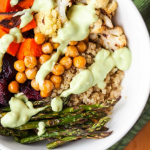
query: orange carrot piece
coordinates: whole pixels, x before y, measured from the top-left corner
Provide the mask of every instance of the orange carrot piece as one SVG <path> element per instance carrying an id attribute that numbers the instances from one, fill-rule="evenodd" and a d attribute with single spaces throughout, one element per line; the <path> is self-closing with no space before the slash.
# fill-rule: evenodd
<path id="1" fill-rule="evenodd" d="M 21 43 L 19 50 L 16 56 L 18 60 L 23 60 L 24 58 L 24 49 L 22 48 L 24 43 L 25 42 Z"/>
<path id="2" fill-rule="evenodd" d="M 2 21 L 4 19 L 8 18 L 12 18 L 16 13 L 17 12 L 1 12 L 0 15 L 0 21 Z M 0 3 L 1 4 L 1 1 Z M 0 5 L 0 6 L 1 6 L 2 5 Z"/>
<path id="3" fill-rule="evenodd" d="M 31 7 L 33 4 L 34 0 L 23 0 L 19 2 L 18 5 L 19 6 L 23 8 L 23 9 L 27 9 Z"/>
<path id="4" fill-rule="evenodd" d="M 8 53 L 13 56 L 17 56 L 16 55 L 19 49 L 20 44 L 18 43 L 12 42 L 9 46 L 7 50 L 7 54 Z M 2 29 L 0 27 L 0 38 L 6 34 L 8 33 L 6 32 Z"/>
<path id="5" fill-rule="evenodd" d="M 0 38 L 6 34 L 8 33 L 6 32 L 2 29 L 0 27 Z"/>
<path id="6" fill-rule="evenodd" d="M 32 41 L 31 46 L 32 44 L 31 49 L 32 55 L 36 57 L 40 57 L 43 53 L 42 52 L 42 45 L 38 45 L 33 38 Z"/>
<path id="7" fill-rule="evenodd" d="M 25 32 L 30 30 L 34 28 L 36 28 L 36 21 L 33 19 L 30 23 L 23 28 L 22 27 L 22 32 Z"/>
<path id="8" fill-rule="evenodd" d="M 42 46 L 37 44 L 34 40 L 35 39 L 27 38 L 29 39 L 25 39 L 25 41 L 21 43 L 20 49 L 19 50 L 17 54 L 17 59 L 22 60 L 23 60 L 25 56 L 31 56 L 40 57 L 42 54 Z"/>
<path id="9" fill-rule="evenodd" d="M 16 55 L 19 49 L 20 44 L 18 43 L 12 42 L 9 46 L 7 50 L 7 53 L 13 56 L 17 56 Z"/>
<path id="10" fill-rule="evenodd" d="M 9 12 L 11 9 L 10 0 L 0 0 L 0 12 Z"/>

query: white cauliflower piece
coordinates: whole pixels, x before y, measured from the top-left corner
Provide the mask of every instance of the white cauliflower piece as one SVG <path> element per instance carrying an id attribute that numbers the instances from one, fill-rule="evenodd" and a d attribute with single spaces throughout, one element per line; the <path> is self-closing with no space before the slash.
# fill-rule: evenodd
<path id="1" fill-rule="evenodd" d="M 67 21 L 68 20 L 66 15 L 66 11 L 68 6 L 71 7 L 72 3 L 70 0 L 56 0 L 57 8 L 56 9 L 58 12 L 61 18 L 61 20 L 63 23 Z"/>
<path id="2" fill-rule="evenodd" d="M 58 29 L 61 28 L 61 21 L 60 17 L 58 13 L 54 8 L 53 10 L 43 11 L 41 11 L 35 15 L 35 19 L 37 24 L 37 26 L 34 30 L 35 33 L 40 33 L 44 34 L 44 35 L 49 37 L 56 36 L 57 34 Z"/>
<path id="3" fill-rule="evenodd" d="M 111 20 L 108 16 L 101 14 L 100 13 L 100 17 L 103 21 L 103 25 L 105 25 L 110 28 L 113 28 L 113 25 Z"/>
<path id="4" fill-rule="evenodd" d="M 112 29 L 107 28 L 101 32 L 100 37 L 98 40 L 102 46 L 106 49 L 112 50 L 116 50 L 120 48 L 125 47 L 127 43 L 126 36 L 125 36 L 123 31 L 121 27 L 114 27 L 116 28 Z"/>
<path id="5" fill-rule="evenodd" d="M 109 2 L 109 0 L 94 0 L 95 9 L 96 7 L 97 9 L 100 8 L 105 8 Z M 87 4 L 88 4 L 93 0 L 87 0 Z"/>
<path id="6" fill-rule="evenodd" d="M 92 33 L 90 33 L 89 36 L 90 40 L 94 42 L 96 42 L 98 39 L 98 34 Z"/>
<path id="7" fill-rule="evenodd" d="M 90 33 L 101 33 L 104 29 L 105 27 L 101 25 L 103 24 L 101 19 L 98 19 L 98 20 L 90 25 Z"/>
<path id="8" fill-rule="evenodd" d="M 107 13 L 108 14 L 114 13 L 118 6 L 118 4 L 116 0 L 112 0 L 104 9 Z"/>

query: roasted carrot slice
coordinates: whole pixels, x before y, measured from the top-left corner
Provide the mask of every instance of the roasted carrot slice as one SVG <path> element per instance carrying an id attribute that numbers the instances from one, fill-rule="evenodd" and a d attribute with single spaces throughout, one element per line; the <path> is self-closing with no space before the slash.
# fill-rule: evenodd
<path id="1" fill-rule="evenodd" d="M 9 12 L 11 9 L 10 0 L 0 0 L 0 12 Z"/>
<path id="2" fill-rule="evenodd" d="M 13 56 L 17 56 L 16 55 L 19 49 L 20 44 L 18 43 L 12 42 L 9 46 L 7 50 L 7 53 Z"/>
<path id="3" fill-rule="evenodd" d="M 36 21 L 33 19 L 28 25 L 23 28 L 22 27 L 22 32 L 25 32 L 30 30 L 34 28 L 36 28 Z"/>
<path id="4" fill-rule="evenodd" d="M 9 46 L 7 50 L 7 54 L 8 53 L 13 56 L 17 56 L 16 55 L 19 49 L 20 44 L 18 43 L 12 42 Z M 6 34 L 8 33 L 6 32 L 2 29 L 0 27 L 0 38 Z"/>
<path id="5" fill-rule="evenodd" d="M 17 54 L 17 59 L 22 60 L 23 60 L 25 56 L 31 56 L 40 57 L 42 54 L 42 50 L 41 45 L 39 45 L 33 40 L 35 39 L 27 38 L 29 39 L 25 39 L 25 41 L 21 43 L 20 48 Z"/>
<path id="6" fill-rule="evenodd" d="M 19 1 L 18 6 L 23 8 L 24 9 L 30 8 L 33 4 L 34 0 L 20 0 L 20 3 Z"/>
<path id="7" fill-rule="evenodd" d="M 7 32 L 0 28 L 0 38 L 6 34 L 7 34 Z"/>
<path id="8" fill-rule="evenodd" d="M 13 12 L 1 12 L 0 15 L 0 21 L 2 21 L 4 19 L 12 18 L 17 12 L 17 11 Z"/>
<path id="9" fill-rule="evenodd" d="M 10 32 L 8 31 L 12 28 L 17 27 L 19 28 L 21 22 L 20 17 L 21 16 L 12 17 L 18 12 L 7 12 L 5 13 L 0 13 L 0 28 L 1 28 L 6 32 Z M 36 27 L 36 21 L 33 19 L 27 26 L 22 29 L 22 32 L 25 32 L 30 30 Z"/>

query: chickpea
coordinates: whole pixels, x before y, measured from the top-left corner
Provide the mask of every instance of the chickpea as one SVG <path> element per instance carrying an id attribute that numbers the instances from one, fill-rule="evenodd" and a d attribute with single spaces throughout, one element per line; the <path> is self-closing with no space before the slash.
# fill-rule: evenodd
<path id="1" fill-rule="evenodd" d="M 48 54 L 52 53 L 53 49 L 53 48 L 52 44 L 47 42 L 48 43 L 44 43 L 42 46 L 42 49 L 43 53 Z"/>
<path id="2" fill-rule="evenodd" d="M 31 84 L 32 88 L 36 90 L 36 91 L 40 91 L 39 85 L 34 78 L 31 82 Z"/>
<path id="3" fill-rule="evenodd" d="M 87 36 L 83 41 L 83 42 L 88 43 L 89 41 L 89 37 Z"/>
<path id="4" fill-rule="evenodd" d="M 19 86 L 18 82 L 14 81 L 12 81 L 8 86 L 8 90 L 12 93 L 18 93 L 19 91 Z"/>
<path id="5" fill-rule="evenodd" d="M 16 80 L 18 83 L 22 83 L 22 84 L 26 82 L 27 78 L 25 74 L 26 73 L 21 72 L 23 73 L 19 72 L 16 74 Z"/>
<path id="6" fill-rule="evenodd" d="M 63 57 L 59 62 L 62 66 L 63 65 L 66 70 L 70 68 L 72 65 L 72 59 L 71 58 L 66 56 L 67 57 Z"/>
<path id="7" fill-rule="evenodd" d="M 48 80 L 50 80 L 50 74 L 48 74 L 45 79 Z"/>
<path id="8" fill-rule="evenodd" d="M 52 37 L 51 39 L 50 37 L 49 42 L 53 44 L 55 42 L 52 41 Z"/>
<path id="9" fill-rule="evenodd" d="M 59 84 L 63 81 L 62 80 L 61 76 L 53 75 L 52 75 L 50 79 L 54 84 Z"/>
<path id="10" fill-rule="evenodd" d="M 17 71 L 21 72 L 24 72 L 25 70 L 25 65 L 23 60 L 18 60 L 14 63 L 14 67 Z"/>
<path id="11" fill-rule="evenodd" d="M 35 67 L 37 65 L 37 61 L 36 57 L 32 56 L 27 56 L 24 58 L 24 62 L 26 67 L 31 69 Z"/>
<path id="12" fill-rule="evenodd" d="M 77 48 L 80 53 L 85 52 L 87 48 L 87 45 L 82 41 L 81 41 L 77 44 Z"/>
<path id="13" fill-rule="evenodd" d="M 60 44 L 58 43 L 53 43 L 53 48 L 56 49 L 58 48 Z"/>
<path id="14" fill-rule="evenodd" d="M 66 52 L 65 51 L 65 56 L 72 57 L 77 57 L 79 54 L 77 48 L 74 46 L 68 46 Z"/>
<path id="15" fill-rule="evenodd" d="M 56 85 L 55 83 L 55 88 L 58 89 L 60 88 L 61 84 L 57 83 Z"/>
<path id="16" fill-rule="evenodd" d="M 45 40 L 45 36 L 44 35 L 40 33 L 36 33 L 34 37 L 35 42 L 38 44 L 43 44 Z"/>
<path id="17" fill-rule="evenodd" d="M 63 74 L 65 70 L 63 66 L 60 64 L 56 64 L 53 69 L 52 72 L 54 75 L 59 75 Z"/>
<path id="18" fill-rule="evenodd" d="M 28 67 L 25 71 L 25 75 L 26 73 L 27 78 L 31 80 L 35 78 L 37 73 L 37 68 L 36 67 L 31 69 L 29 68 Z"/>
<path id="19" fill-rule="evenodd" d="M 46 55 L 44 54 L 40 56 L 39 60 L 40 64 L 43 64 L 51 58 L 51 56 L 50 55 Z"/>
<path id="20" fill-rule="evenodd" d="M 41 97 L 45 98 L 43 97 L 49 97 L 51 94 L 51 92 L 47 93 L 43 92 L 45 91 L 40 91 L 40 93 Z"/>
<path id="21" fill-rule="evenodd" d="M 54 88 L 54 84 L 49 80 L 45 80 L 42 86 L 40 86 L 40 90 L 44 92 L 44 93 L 48 93 L 51 92 Z"/>
<path id="22" fill-rule="evenodd" d="M 80 68 L 84 68 L 86 64 L 86 59 L 82 56 L 77 56 L 79 57 L 75 57 L 73 60 L 73 63 L 75 67 Z"/>
<path id="23" fill-rule="evenodd" d="M 70 40 L 69 45 L 77 45 L 78 41 L 71 41 Z"/>

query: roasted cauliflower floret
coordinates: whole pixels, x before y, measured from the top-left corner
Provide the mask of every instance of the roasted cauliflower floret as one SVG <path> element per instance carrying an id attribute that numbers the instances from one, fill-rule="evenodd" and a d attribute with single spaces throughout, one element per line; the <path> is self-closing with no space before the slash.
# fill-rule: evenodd
<path id="1" fill-rule="evenodd" d="M 98 19 L 97 22 L 92 23 L 90 26 L 90 33 L 101 33 L 102 29 L 103 31 L 102 26 L 102 20 L 100 19 Z"/>
<path id="2" fill-rule="evenodd" d="M 120 48 L 125 47 L 127 43 L 126 36 L 125 36 L 121 27 L 116 27 L 113 29 L 106 28 L 105 31 L 104 29 L 100 35 L 99 33 L 100 37 L 99 39 L 98 39 L 101 45 L 106 49 L 112 50 L 116 50 Z"/>
<path id="3" fill-rule="evenodd" d="M 94 0 L 95 9 L 96 8 L 105 8 L 109 2 L 109 0 Z M 92 0 L 87 0 L 88 5 Z"/>
<path id="4" fill-rule="evenodd" d="M 104 25 L 105 25 L 110 28 L 113 28 L 113 25 L 111 20 L 108 16 L 101 14 L 100 15 L 101 20 L 102 18 L 103 24 Z"/>
<path id="5" fill-rule="evenodd" d="M 55 10 L 50 10 L 46 11 L 41 11 L 35 15 L 35 19 L 37 24 L 37 26 L 34 30 L 35 33 L 40 33 L 44 34 L 44 35 L 49 37 L 56 36 L 57 34 L 58 29 L 61 28 L 61 20 L 59 15 L 57 11 Z"/>
<path id="6" fill-rule="evenodd" d="M 61 20 L 64 24 L 65 21 L 67 21 L 66 11 L 68 6 L 71 7 L 72 6 L 72 2 L 69 0 L 56 0 L 57 8 L 56 9 L 58 12 L 61 18 Z"/>
<path id="7" fill-rule="evenodd" d="M 117 4 L 116 0 L 111 0 L 109 4 L 108 2 L 108 4 L 104 9 L 108 15 L 109 14 L 110 14 L 115 12 L 118 6 L 118 2 Z"/>
<path id="8" fill-rule="evenodd" d="M 107 16 L 100 13 L 99 18 L 96 23 L 95 21 L 94 23 L 90 25 L 90 33 L 101 33 L 106 27 L 113 28 L 113 25 L 111 19 Z"/>

